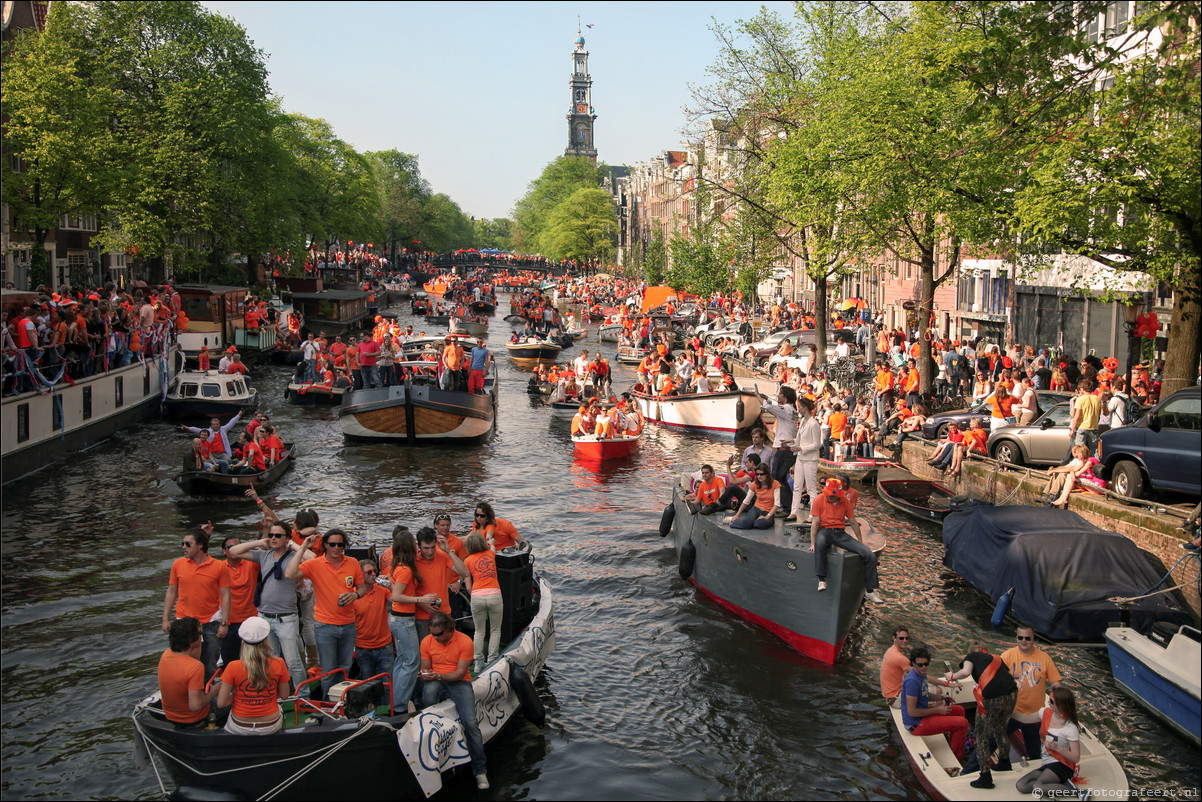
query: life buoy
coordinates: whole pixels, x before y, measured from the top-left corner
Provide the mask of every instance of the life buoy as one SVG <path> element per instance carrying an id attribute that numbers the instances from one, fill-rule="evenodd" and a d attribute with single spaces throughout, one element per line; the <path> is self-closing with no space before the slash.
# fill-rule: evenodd
<path id="1" fill-rule="evenodd" d="M 545 722 L 545 708 L 534 688 L 533 683 L 528 673 L 519 666 L 512 666 L 510 672 L 510 680 L 524 715 L 533 724 L 541 728 Z"/>
<path id="2" fill-rule="evenodd" d="M 665 507 L 659 527 L 659 533 L 661 537 L 666 537 L 670 532 L 674 522 L 675 514 L 674 504 L 670 503 Z"/>
<path id="3" fill-rule="evenodd" d="M 693 572 L 695 564 L 696 554 L 696 548 L 691 540 L 681 546 L 678 564 L 678 571 L 682 580 L 688 580 Z"/>

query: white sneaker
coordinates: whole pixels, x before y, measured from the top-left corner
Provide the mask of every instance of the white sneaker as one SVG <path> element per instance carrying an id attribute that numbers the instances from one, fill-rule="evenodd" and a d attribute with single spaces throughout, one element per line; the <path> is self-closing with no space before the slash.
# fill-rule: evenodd
<path id="1" fill-rule="evenodd" d="M 883 603 L 884 599 L 880 596 L 878 592 L 873 591 L 866 594 L 866 599 L 875 603 Z"/>
<path id="2" fill-rule="evenodd" d="M 827 590 L 827 584 L 825 580 L 818 580 L 817 592 L 823 592 Z"/>
<path id="3" fill-rule="evenodd" d="M 485 774 L 476 775 L 476 782 L 478 790 L 488 790 L 490 787 L 489 782 Z"/>

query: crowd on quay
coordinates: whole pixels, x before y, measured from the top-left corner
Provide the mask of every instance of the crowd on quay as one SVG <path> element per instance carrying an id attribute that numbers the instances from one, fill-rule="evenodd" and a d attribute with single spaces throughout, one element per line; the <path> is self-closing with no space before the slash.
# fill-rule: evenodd
<path id="1" fill-rule="evenodd" d="M 1016 781 L 1019 793 L 1082 795 L 1068 783 L 1076 778 L 1080 759 L 1080 726 L 1074 693 L 1067 687 L 1052 658 L 1035 643 L 1033 626 L 1020 623 L 1015 630 L 1016 645 L 996 656 L 985 643 L 959 660 L 959 667 L 936 677 L 930 674 L 932 655 L 928 646 L 911 643 L 909 627 L 899 625 L 892 630 L 892 644 L 882 657 L 880 669 L 880 692 L 887 702 L 900 708 L 904 727 L 917 736 L 945 735 L 965 774 L 980 772 L 970 784 L 977 789 L 994 788 L 993 772 L 1010 772 L 1015 759 L 1035 766 Z M 971 677 L 978 706 L 973 735 L 975 749 L 970 756 L 968 747 L 969 727 L 964 708 L 937 688 L 960 689 L 960 681 Z"/>
<path id="2" fill-rule="evenodd" d="M 509 547 L 528 548 L 515 527 L 483 501 L 476 505 L 471 529 L 454 535 L 451 516 L 442 512 L 415 534 L 402 524 L 394 528 L 391 546 L 377 560 L 347 557 L 351 536 L 341 528 L 319 529 L 319 514 L 311 508 L 300 509 L 290 521 L 282 518 L 251 489 L 247 493 L 261 508 L 263 537 L 249 541 L 232 534 L 221 541 L 222 560 L 210 556 L 211 523 L 185 532 L 182 556 L 171 565 L 161 625 L 170 642 L 159 661 L 158 675 L 164 713 L 178 727 L 222 726 L 233 734 L 269 735 L 284 725 L 279 701 L 295 694 L 321 701 L 339 679 L 387 679 L 394 710 L 413 712 L 451 698 L 462 723 L 478 788 L 488 788 L 486 764 L 471 685 L 472 675 L 499 657 L 503 606 L 495 553 Z M 458 631 L 450 602 L 466 590 L 475 630 L 474 639 Z"/>
<path id="3" fill-rule="evenodd" d="M 141 360 L 154 358 L 165 353 L 178 332 L 187 326 L 179 295 L 170 284 L 153 287 L 121 288 L 109 281 L 102 286 L 79 291 L 65 284 L 55 291 L 40 286 L 34 303 L 12 310 L 5 308 L 3 320 L 3 388 L 5 396 L 34 391 L 47 392 L 63 381 L 67 384 Z"/>

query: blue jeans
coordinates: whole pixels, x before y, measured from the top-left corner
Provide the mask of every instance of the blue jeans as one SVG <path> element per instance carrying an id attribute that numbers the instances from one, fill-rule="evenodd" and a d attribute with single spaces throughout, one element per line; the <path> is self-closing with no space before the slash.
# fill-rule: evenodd
<path id="1" fill-rule="evenodd" d="M 285 661 L 295 690 L 307 677 L 302 657 L 298 615 L 294 613 L 277 618 L 263 616 L 270 626 L 269 638 L 274 654 L 281 656 Z"/>
<path id="2" fill-rule="evenodd" d="M 394 640 L 395 654 L 392 665 L 393 703 L 398 709 L 404 707 L 413 696 L 420 664 L 420 649 L 415 619 L 411 617 L 402 617 L 389 615 L 389 626 Z"/>
<path id="3" fill-rule="evenodd" d="M 792 507 L 792 500 L 793 492 L 787 481 L 796 460 L 796 453 L 783 447 L 773 454 L 771 461 L 771 477 L 781 483 L 779 499 L 780 508 L 789 511 Z"/>
<path id="4" fill-rule="evenodd" d="M 772 528 L 775 524 L 775 516 L 767 515 L 766 511 L 759 509 L 758 507 L 752 506 L 737 516 L 731 524 L 731 528 L 744 530 L 753 528 L 758 529 L 765 529 Z"/>
<path id="5" fill-rule="evenodd" d="M 356 635 L 356 627 L 354 623 L 339 625 L 316 622 L 315 633 L 319 662 L 323 673 L 339 668 L 349 672 L 353 658 Z M 330 686 L 341 679 L 334 677 L 326 677 L 321 682 L 323 699 L 325 698 Z"/>
<path id="6" fill-rule="evenodd" d="M 313 382 L 317 380 L 316 359 L 307 359 L 304 360 L 306 368 L 305 376 L 307 381 Z"/>
<path id="7" fill-rule="evenodd" d="M 820 528 L 815 541 L 815 572 L 818 579 L 825 580 L 827 568 L 827 550 L 829 546 L 836 546 L 859 555 L 865 560 L 865 587 L 870 592 L 876 590 L 879 585 L 877 570 L 877 557 L 870 549 L 857 539 L 843 530 L 827 528 Z"/>
<path id="8" fill-rule="evenodd" d="M 454 703 L 461 724 L 463 728 L 470 758 L 473 776 L 486 773 L 486 763 L 482 739 L 475 712 L 475 699 L 471 682 L 461 680 L 452 682 L 442 681 L 429 681 L 424 683 L 423 690 L 424 707 L 429 707 L 449 697 Z"/>
<path id="9" fill-rule="evenodd" d="M 360 371 L 362 376 L 362 380 L 365 388 L 378 388 L 382 386 L 377 365 L 360 365 Z"/>
<path id="10" fill-rule="evenodd" d="M 381 674 L 390 675 L 394 656 L 391 645 L 374 649 L 356 648 L 355 653 L 355 659 L 359 668 L 359 679 L 365 680 Z"/>

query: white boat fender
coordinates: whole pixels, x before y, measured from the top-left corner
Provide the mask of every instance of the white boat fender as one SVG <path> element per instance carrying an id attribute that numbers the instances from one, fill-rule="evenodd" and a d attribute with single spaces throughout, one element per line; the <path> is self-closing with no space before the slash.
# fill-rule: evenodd
<path id="1" fill-rule="evenodd" d="M 682 580 L 688 580 L 693 572 L 695 564 L 696 554 L 696 548 L 691 539 L 681 547 L 678 565 L 678 571 Z"/>
<path id="2" fill-rule="evenodd" d="M 534 725 L 541 728 L 545 722 L 545 707 L 536 692 L 529 674 L 521 666 L 511 666 L 510 678 L 524 716 Z"/>
<path id="3" fill-rule="evenodd" d="M 1010 609 L 1013 597 L 1016 591 L 1015 588 L 1011 588 L 999 598 L 991 619 L 991 625 L 994 627 L 1000 627 L 1004 620 Z"/>
<path id="4" fill-rule="evenodd" d="M 674 503 L 667 504 L 661 517 L 661 521 L 659 527 L 659 533 L 661 537 L 666 537 L 670 532 L 674 523 L 675 513 Z"/>

